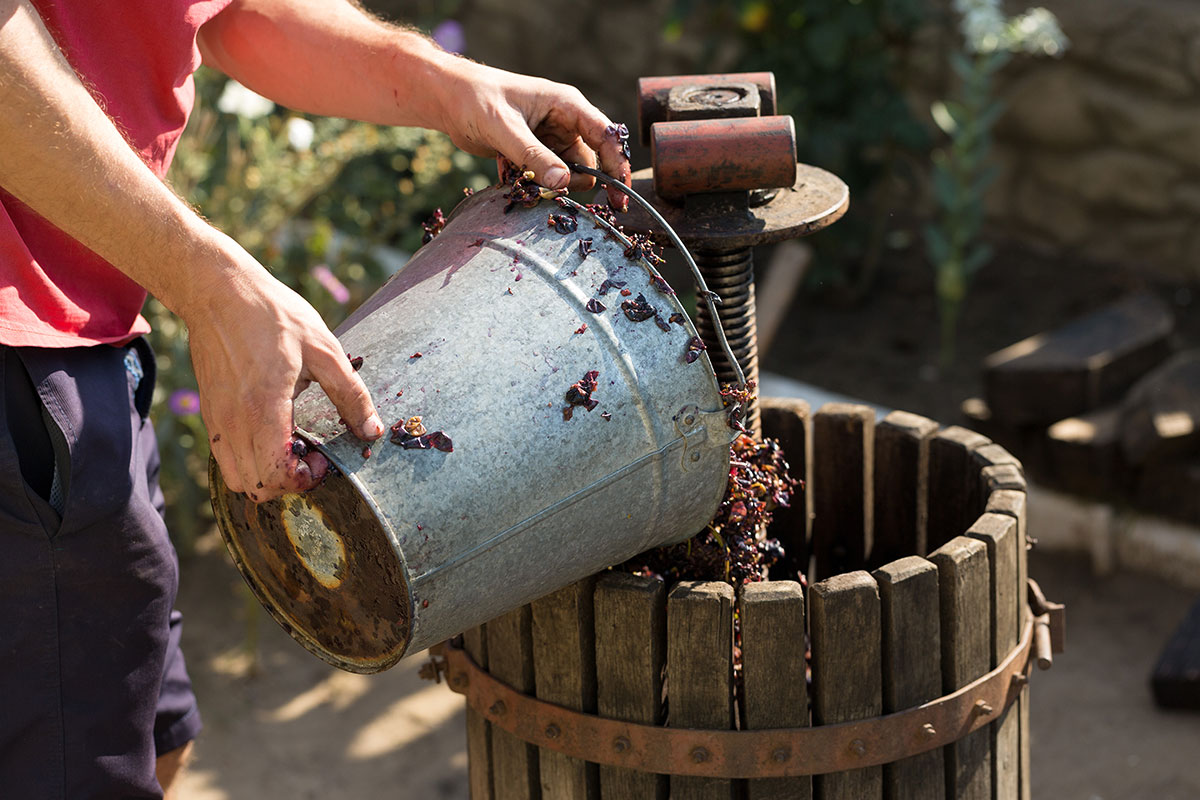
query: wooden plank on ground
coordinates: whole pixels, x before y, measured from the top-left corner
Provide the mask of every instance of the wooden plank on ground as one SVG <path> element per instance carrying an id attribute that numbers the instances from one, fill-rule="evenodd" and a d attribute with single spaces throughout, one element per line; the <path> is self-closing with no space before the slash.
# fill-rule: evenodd
<path id="1" fill-rule="evenodd" d="M 734 724 L 732 670 L 734 590 L 724 582 L 681 581 L 669 591 L 667 610 L 667 669 L 668 725 L 678 728 L 731 729 Z M 729 800 L 733 797 L 734 781 L 726 779 L 672 776 L 670 780 L 670 800 Z"/>
<path id="2" fill-rule="evenodd" d="M 938 573 L 936 567 L 924 558 L 909 556 L 890 563 L 873 572 L 880 594 L 882 629 L 882 681 L 884 714 L 905 710 L 938 698 L 942 693 Z M 945 797 L 945 774 L 944 751 L 939 748 L 883 766 L 884 796 L 887 800 L 940 800 Z"/>
<path id="3" fill-rule="evenodd" d="M 874 579 L 865 571 L 855 571 L 834 576 L 812 585 L 809 597 L 812 682 L 812 725 L 823 725 L 879 716 L 882 710 L 880 611 L 879 591 Z M 882 766 L 873 766 L 814 777 L 814 796 L 820 800 L 874 800 L 882 797 Z"/>
<path id="4" fill-rule="evenodd" d="M 772 581 L 746 584 L 741 592 L 740 605 L 743 694 L 742 715 L 743 729 L 759 729 L 808 727 L 809 721 L 805 658 L 806 640 L 803 587 L 795 581 Z M 806 777 L 747 780 L 747 800 L 806 800 L 811 797 L 812 778 Z"/>
<path id="5" fill-rule="evenodd" d="M 596 713 L 596 674 L 593 605 L 594 577 L 589 577 L 540 598 L 531 604 L 534 669 L 536 697 L 578 711 Z M 569 800 L 595 800 L 599 797 L 598 766 L 581 760 L 541 747 L 538 758 L 542 797 Z"/>
<path id="6" fill-rule="evenodd" d="M 666 587 L 660 580 L 611 571 L 599 577 L 594 597 L 597 685 L 597 713 L 602 717 L 658 726 L 663 723 L 663 671 L 666 655 Z M 632 798 L 651 800 L 666 800 L 668 789 L 667 776 L 602 765 L 599 771 L 602 800 L 625 800 Z"/>
<path id="7" fill-rule="evenodd" d="M 470 800 L 491 800 L 493 796 L 492 783 L 491 726 L 479 712 L 467 705 L 466 712 L 466 726 L 468 765 L 468 786 Z M 487 668 L 487 658 L 485 626 L 481 625 L 469 629 L 463 633 L 463 647 L 467 654 L 482 668 Z"/>
<path id="8" fill-rule="evenodd" d="M 806 401 L 794 398 L 761 398 L 759 402 L 764 435 L 778 439 L 790 468 L 791 477 L 805 481 L 805 488 L 811 484 L 813 437 L 810 406 Z M 771 570 L 772 580 L 795 580 L 799 574 L 808 575 L 813 497 L 812 492 L 804 488 L 796 492 L 790 507 L 776 509 L 769 534 L 780 540 L 787 554 L 783 562 Z"/>
<path id="9" fill-rule="evenodd" d="M 974 465 L 971 452 L 991 442 L 985 436 L 959 426 L 949 426 L 938 433 L 930 440 L 928 514 L 928 546 L 932 551 L 956 536 L 961 535 L 982 512 L 982 508 L 971 505 L 975 485 L 979 479 L 979 471 Z"/>
<path id="10" fill-rule="evenodd" d="M 903 411 L 893 411 L 876 425 L 874 441 L 874 539 L 870 563 L 877 566 L 908 556 L 927 552 L 926 543 L 929 443 L 939 426 L 933 420 Z"/>
<path id="11" fill-rule="evenodd" d="M 991 587 L 991 668 L 998 666 L 1017 644 L 1019 637 L 1019 602 L 1023 600 L 1024 588 L 1018 584 L 1018 547 L 1024 544 L 1019 541 L 1017 520 L 1011 516 L 999 513 L 985 513 L 967 532 L 967 536 L 983 542 L 987 548 Z M 1019 752 L 1020 748 L 1019 709 L 1013 706 L 1001 712 L 997 710 L 997 720 L 990 725 L 993 757 L 992 770 L 993 798 L 997 800 L 1018 800 L 1020 779 Z"/>
<path id="12" fill-rule="evenodd" d="M 500 616 L 486 624 L 488 662 L 489 672 L 499 680 L 524 693 L 533 694 L 534 686 L 530 605 L 525 605 Z M 492 727 L 493 783 L 495 800 L 536 800 L 540 798 L 537 748 L 498 728 Z"/>
<path id="13" fill-rule="evenodd" d="M 985 398 L 997 420 L 1008 426 L 1040 423 L 1047 425 L 1064 418 L 1093 410 L 1117 397 L 1138 378 L 1166 358 L 1171 350 L 1169 338 L 1175 324 L 1170 310 L 1161 299 L 1149 292 L 1135 295 L 1070 322 L 1054 331 L 1039 334 L 988 356 L 984 362 Z"/>
<path id="14" fill-rule="evenodd" d="M 1108 501 L 1128 497 L 1136 471 L 1125 462 L 1120 449 L 1120 407 L 1115 405 L 1082 415 L 1061 420 L 1050 426 L 1046 432 L 1045 447 L 1046 476 L 1038 475 L 1038 480 L 1060 490 Z"/>
<path id="15" fill-rule="evenodd" d="M 1018 630 L 1022 630 L 1026 620 L 1027 598 L 1025 589 L 1028 577 L 1027 555 L 1029 548 L 1026 524 L 1026 493 L 1022 491 L 1001 489 L 993 492 L 987 506 L 987 512 L 1004 514 L 1017 521 L 1017 567 L 1018 571 L 1017 586 Z M 1031 800 L 1031 744 L 1030 721 L 1030 690 L 1027 684 L 1022 689 L 1015 706 L 1018 712 L 1020 735 L 1019 764 L 1019 784 L 1021 800 Z"/>
<path id="16" fill-rule="evenodd" d="M 829 402 L 814 415 L 813 431 L 814 439 L 813 483 L 810 490 L 814 492 L 813 549 L 816 560 L 816 577 L 822 578 L 862 568 L 870 551 L 873 527 L 873 499 L 874 411 L 866 406 Z"/>
<path id="17" fill-rule="evenodd" d="M 983 542 L 964 536 L 951 539 L 928 557 L 938 567 L 941 629 L 943 692 L 948 694 L 973 681 L 989 671 L 991 648 L 990 612 L 990 583 L 987 549 Z M 992 759 L 990 730 L 985 726 L 945 747 L 947 787 L 946 796 L 958 800 L 991 800 Z"/>

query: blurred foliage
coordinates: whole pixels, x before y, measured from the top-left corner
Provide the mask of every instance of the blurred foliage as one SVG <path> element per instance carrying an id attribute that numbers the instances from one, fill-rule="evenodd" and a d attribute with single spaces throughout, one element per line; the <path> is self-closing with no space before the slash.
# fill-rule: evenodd
<path id="1" fill-rule="evenodd" d="M 443 134 L 417 129 L 391 128 L 336 119 L 308 117 L 274 106 L 265 115 L 222 112 L 217 106 L 229 83 L 224 76 L 203 68 L 196 74 L 197 104 L 179 146 L 168 179 L 172 186 L 214 225 L 236 239 L 272 273 L 311 302 L 332 328 L 374 291 L 406 255 L 420 245 L 421 223 L 438 207 L 451 209 L 461 198 L 463 187 L 481 188 L 493 182 L 494 164 L 458 151 Z M 151 342 L 158 356 L 158 381 L 154 414 L 162 458 L 161 484 L 167 500 L 168 522 L 177 546 L 185 552 L 211 519 L 207 485 L 208 440 L 199 415 L 175 400 L 197 388 L 188 355 L 186 327 L 152 297 L 144 312 L 152 327 Z"/>
<path id="2" fill-rule="evenodd" d="M 918 27 L 929 17 L 927 0 L 739 0 L 676 0 L 674 13 L 666 31 L 668 36 L 712 34 L 711 49 L 732 30 L 740 37 L 742 54 L 735 69 L 748 71 L 773 70 L 777 79 L 778 113 L 792 115 L 796 123 L 799 160 L 834 172 L 851 186 L 852 213 L 812 241 L 819 253 L 818 263 L 826 268 L 823 278 L 837 282 L 854 295 L 867 291 L 889 232 L 887 211 L 926 168 L 930 144 L 927 130 L 911 113 L 903 91 L 910 49 Z"/>

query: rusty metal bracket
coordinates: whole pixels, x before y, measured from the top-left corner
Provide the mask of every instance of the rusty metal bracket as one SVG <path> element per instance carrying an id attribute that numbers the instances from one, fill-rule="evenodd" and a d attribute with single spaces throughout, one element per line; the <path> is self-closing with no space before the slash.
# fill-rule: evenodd
<path id="1" fill-rule="evenodd" d="M 1028 602 L 1032 613 L 1035 617 L 1035 631 L 1034 650 L 1039 668 L 1043 670 L 1049 669 L 1053 662 L 1053 654 L 1065 652 L 1066 623 L 1065 604 L 1048 601 L 1038 583 L 1032 579 L 1028 579 Z"/>
<path id="2" fill-rule="evenodd" d="M 888 763 L 949 744 L 994 721 L 1017 699 L 1027 682 L 1035 626 L 1033 614 L 1028 614 L 1019 643 L 997 668 L 955 692 L 907 710 L 865 720 L 806 728 L 735 731 L 683 729 L 637 724 L 578 712 L 525 695 L 487 673 L 458 645 L 447 641 L 431 649 L 433 676 L 446 675 L 449 688 L 466 696 L 467 703 L 493 724 L 527 742 L 590 762 L 664 774 L 727 778 L 788 777 L 828 773 Z"/>

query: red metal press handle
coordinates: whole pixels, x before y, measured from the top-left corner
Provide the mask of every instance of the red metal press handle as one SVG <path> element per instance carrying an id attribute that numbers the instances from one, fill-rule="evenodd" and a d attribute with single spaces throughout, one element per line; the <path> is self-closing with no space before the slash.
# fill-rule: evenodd
<path id="1" fill-rule="evenodd" d="M 796 137 L 793 119 L 789 116 L 770 116 L 664 122 L 655 123 L 650 129 L 655 191 L 660 197 L 675 198 L 698 193 L 791 187 L 796 179 Z"/>

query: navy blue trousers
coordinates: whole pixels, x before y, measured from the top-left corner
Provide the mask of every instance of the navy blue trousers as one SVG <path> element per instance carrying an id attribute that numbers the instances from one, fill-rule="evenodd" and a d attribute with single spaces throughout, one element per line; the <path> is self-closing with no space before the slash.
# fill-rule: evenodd
<path id="1" fill-rule="evenodd" d="M 163 500 L 157 481 L 159 460 L 153 429 L 147 417 L 153 386 L 153 358 L 144 340 L 125 348 L 105 346 L 64 349 L 0 347 L 0 555 L 0 799 L 161 798 L 154 772 L 155 757 L 184 745 L 199 732 L 200 720 L 179 645 L 180 617 L 174 610 L 179 565 L 162 516 Z"/>

